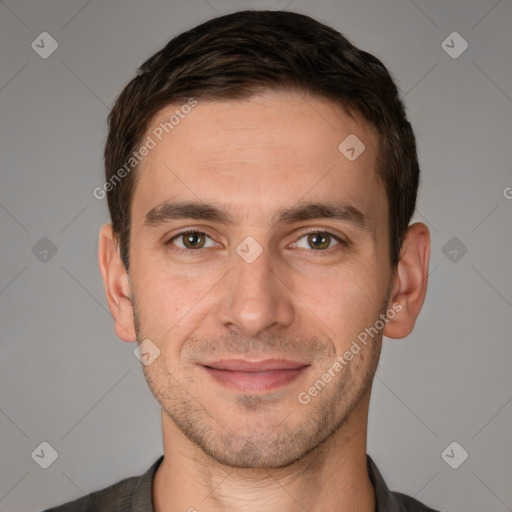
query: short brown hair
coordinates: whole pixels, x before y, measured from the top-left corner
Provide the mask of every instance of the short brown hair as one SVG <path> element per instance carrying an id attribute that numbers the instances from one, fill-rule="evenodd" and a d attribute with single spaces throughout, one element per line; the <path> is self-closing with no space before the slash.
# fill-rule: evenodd
<path id="1" fill-rule="evenodd" d="M 210 20 L 174 38 L 140 67 L 139 72 L 121 93 L 108 117 L 109 130 L 104 154 L 107 183 L 127 161 L 143 140 L 155 114 L 170 103 L 185 102 L 192 97 L 199 100 L 246 99 L 263 90 L 292 90 L 338 102 L 348 113 L 357 112 L 377 130 L 379 141 L 377 171 L 385 190 L 389 207 L 390 259 L 393 266 L 398 262 L 402 243 L 415 207 L 419 178 L 415 138 L 396 87 L 386 67 L 374 56 L 357 48 L 337 31 L 307 16 L 287 11 L 240 11 Z M 127 271 L 129 267 L 130 210 L 137 174 L 135 169 L 107 191 L 108 203 L 114 232 L 120 245 L 121 256 Z"/>

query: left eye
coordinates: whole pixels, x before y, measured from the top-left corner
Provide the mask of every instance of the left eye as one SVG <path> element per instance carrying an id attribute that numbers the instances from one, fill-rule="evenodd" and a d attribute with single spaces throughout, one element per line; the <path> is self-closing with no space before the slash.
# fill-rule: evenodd
<path id="1" fill-rule="evenodd" d="M 331 243 L 334 242 L 333 241 L 340 245 L 341 240 L 333 234 L 326 232 L 322 232 L 318 231 L 305 234 L 296 242 L 292 245 L 305 249 L 322 250 L 328 249 L 332 247 Z M 301 245 L 304 238 L 306 240 L 305 244 Z"/>

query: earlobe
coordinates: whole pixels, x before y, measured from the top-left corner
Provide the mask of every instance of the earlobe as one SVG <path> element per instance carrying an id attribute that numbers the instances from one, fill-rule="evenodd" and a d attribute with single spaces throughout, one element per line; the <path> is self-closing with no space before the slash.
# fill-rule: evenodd
<path id="1" fill-rule="evenodd" d="M 383 334 L 390 338 L 404 338 L 412 331 L 425 299 L 428 281 L 428 271 L 430 252 L 430 235 L 427 226 L 422 223 L 415 223 L 408 228 L 402 248 L 400 259 L 396 267 L 388 307 L 401 310 L 386 323 Z"/>
<path id="2" fill-rule="evenodd" d="M 112 229 L 112 225 L 109 223 L 102 226 L 99 236 L 98 257 L 98 261 L 106 293 L 108 305 L 115 322 L 115 330 L 118 337 L 122 340 L 128 342 L 132 342 L 136 340 L 136 336 L 132 300 L 132 293 L 127 272 L 125 268 L 119 253 L 117 239 Z"/>

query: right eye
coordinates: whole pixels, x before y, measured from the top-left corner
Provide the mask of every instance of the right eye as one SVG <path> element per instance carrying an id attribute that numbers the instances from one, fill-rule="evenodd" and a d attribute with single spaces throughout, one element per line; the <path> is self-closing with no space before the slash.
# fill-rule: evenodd
<path id="1" fill-rule="evenodd" d="M 195 230 L 187 230 L 179 233 L 173 236 L 165 245 L 176 245 L 179 251 L 184 252 L 188 252 L 197 250 L 205 248 L 214 247 L 215 243 L 207 234 L 201 231 Z M 205 246 L 206 242 L 206 239 L 210 239 L 212 243 L 210 246 Z"/>

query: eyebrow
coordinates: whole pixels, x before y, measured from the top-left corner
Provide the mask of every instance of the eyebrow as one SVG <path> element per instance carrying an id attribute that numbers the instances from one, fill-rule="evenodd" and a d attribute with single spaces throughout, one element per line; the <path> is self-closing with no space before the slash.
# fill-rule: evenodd
<path id="1" fill-rule="evenodd" d="M 304 221 L 320 219 L 332 219 L 350 223 L 361 230 L 370 231 L 370 220 L 362 211 L 352 205 L 333 201 L 329 202 L 300 202 L 290 208 L 278 211 L 272 218 L 273 226 L 280 223 L 287 224 Z M 186 202 L 164 202 L 154 207 L 145 215 L 144 226 L 149 227 L 156 227 L 167 222 L 178 219 L 190 219 L 210 221 L 228 225 L 236 225 L 236 220 L 231 213 L 214 205 L 196 201 L 188 201 Z"/>

